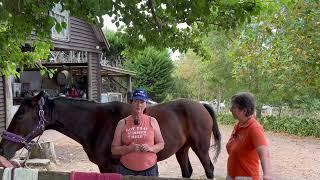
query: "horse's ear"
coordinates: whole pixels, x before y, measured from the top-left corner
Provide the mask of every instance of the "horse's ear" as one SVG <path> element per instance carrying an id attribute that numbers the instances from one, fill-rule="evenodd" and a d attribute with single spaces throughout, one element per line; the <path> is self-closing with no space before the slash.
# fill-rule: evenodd
<path id="1" fill-rule="evenodd" d="M 45 92 L 44 91 L 40 91 L 38 94 L 32 97 L 32 104 L 34 105 L 38 104 L 38 102 L 43 96 L 44 98 Z"/>

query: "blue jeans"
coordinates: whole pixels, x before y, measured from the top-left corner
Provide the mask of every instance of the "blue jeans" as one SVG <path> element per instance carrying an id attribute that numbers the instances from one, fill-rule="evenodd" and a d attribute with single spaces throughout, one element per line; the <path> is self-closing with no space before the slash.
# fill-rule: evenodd
<path id="1" fill-rule="evenodd" d="M 143 171 L 137 171 L 131 170 L 127 168 L 123 165 L 120 162 L 119 165 L 117 167 L 117 173 L 121 174 L 125 176 L 125 175 L 142 176 L 159 176 L 158 167 L 156 163 L 154 166 L 153 166 Z"/>

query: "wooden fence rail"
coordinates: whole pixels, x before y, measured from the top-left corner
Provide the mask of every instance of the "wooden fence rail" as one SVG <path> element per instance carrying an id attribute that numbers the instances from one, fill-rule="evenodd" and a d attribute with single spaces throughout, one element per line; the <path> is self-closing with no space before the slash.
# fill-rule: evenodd
<path id="1" fill-rule="evenodd" d="M 38 180 L 69 180 L 70 176 L 70 172 L 66 172 L 50 171 L 39 171 L 38 176 Z M 152 177 L 134 176 L 123 176 L 122 180 L 162 180 L 166 179 L 175 180 L 183 180 L 184 179 L 183 178 L 172 178 L 156 177 Z M 0 169 L 0 176 L 1 180 L 3 175 L 4 169 Z M 188 179 L 189 180 L 193 180 L 192 179 Z M 186 178 L 184 180 L 187 180 Z"/>

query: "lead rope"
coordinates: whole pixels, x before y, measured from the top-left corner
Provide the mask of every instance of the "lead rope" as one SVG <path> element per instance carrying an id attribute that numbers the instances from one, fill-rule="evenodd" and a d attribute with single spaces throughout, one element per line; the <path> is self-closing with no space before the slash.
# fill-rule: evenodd
<path id="1" fill-rule="evenodd" d="M 23 162 L 22 161 L 22 166 L 23 166 L 28 169 L 32 169 L 27 165 L 27 161 L 29 160 L 31 153 L 32 147 L 36 144 L 38 144 L 41 150 L 43 149 L 40 143 L 39 144 L 39 140 L 42 134 L 43 134 L 44 128 L 44 124 L 46 120 L 45 121 L 44 114 L 43 106 L 45 103 L 44 99 L 42 96 L 41 98 L 38 102 L 39 106 L 39 112 L 38 112 L 40 120 L 39 122 L 40 124 L 41 129 L 42 127 L 42 133 L 38 136 L 37 140 L 33 143 L 32 144 L 29 149 L 28 147 L 27 149 L 28 151 L 27 156 Z M 22 153 L 24 149 L 23 149 L 20 154 L 19 156 L 21 156 Z"/>
<path id="2" fill-rule="evenodd" d="M 30 149 L 28 149 L 28 154 L 26 158 L 23 163 L 25 168 L 30 169 L 32 169 L 28 166 L 27 161 L 28 160 L 29 160 L 31 154 L 32 146 L 35 146 L 33 145 L 38 144 L 41 150 L 43 149 L 39 142 L 39 140 L 45 129 L 44 128 L 44 124 L 46 121 L 46 119 L 44 117 L 44 113 L 43 106 L 45 105 L 45 101 L 43 97 L 41 97 L 41 98 L 38 102 L 39 108 L 39 112 L 38 112 L 40 120 L 39 122 L 40 124 L 41 129 L 42 127 L 42 133 L 39 135 L 37 140 L 32 145 Z"/>

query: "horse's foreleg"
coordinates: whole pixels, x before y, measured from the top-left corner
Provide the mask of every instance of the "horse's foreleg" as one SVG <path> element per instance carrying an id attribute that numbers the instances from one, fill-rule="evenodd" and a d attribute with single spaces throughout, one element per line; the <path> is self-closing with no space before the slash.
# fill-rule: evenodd
<path id="1" fill-rule="evenodd" d="M 99 166 L 100 173 L 115 173 L 116 171 L 116 166 L 100 166 L 99 164 L 98 168 Z"/>
<path id="2" fill-rule="evenodd" d="M 186 145 L 181 148 L 175 153 L 176 155 L 177 160 L 181 168 L 181 172 L 183 177 L 190 178 L 192 174 L 193 170 L 189 159 L 188 153 L 190 146 Z"/>

